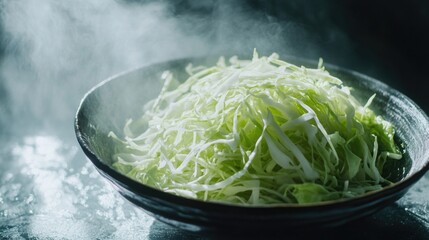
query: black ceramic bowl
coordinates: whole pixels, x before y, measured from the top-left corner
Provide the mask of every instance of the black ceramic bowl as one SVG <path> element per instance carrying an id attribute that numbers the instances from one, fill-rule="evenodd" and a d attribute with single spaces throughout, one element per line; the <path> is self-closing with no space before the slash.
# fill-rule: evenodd
<path id="1" fill-rule="evenodd" d="M 201 201 L 172 195 L 134 181 L 111 168 L 112 141 L 106 136 L 110 130 L 120 134 L 127 119 L 141 117 L 143 104 L 157 96 L 162 85 L 160 75 L 165 70 L 171 70 L 179 76 L 184 75 L 184 68 L 189 62 L 214 64 L 210 59 L 182 59 L 143 67 L 114 76 L 102 82 L 87 93 L 80 104 L 75 121 L 75 129 L 78 141 L 87 157 L 93 162 L 100 174 L 107 178 L 124 197 L 162 222 L 184 229 L 197 232 L 244 231 L 255 229 L 259 231 L 266 229 L 297 230 L 308 227 L 321 227 L 336 226 L 371 214 L 402 197 L 411 186 L 422 177 L 429 168 L 429 120 L 423 111 L 407 97 L 379 81 L 359 73 L 327 65 L 328 71 L 356 89 L 355 94 L 365 102 L 374 93 L 378 94 L 371 106 L 374 110 L 396 125 L 398 139 L 404 144 L 406 151 L 405 157 L 409 160 L 409 165 L 397 167 L 391 175 L 400 180 L 396 183 L 381 190 L 351 199 L 334 201 L 308 205 L 293 205 L 289 204 L 270 206 L 243 206 Z M 295 59 L 288 59 L 295 63 L 308 65 L 308 63 Z"/>

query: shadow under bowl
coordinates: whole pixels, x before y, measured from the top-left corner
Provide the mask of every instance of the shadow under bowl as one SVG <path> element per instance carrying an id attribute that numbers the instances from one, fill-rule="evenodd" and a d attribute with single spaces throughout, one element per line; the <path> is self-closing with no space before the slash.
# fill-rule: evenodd
<path id="1" fill-rule="evenodd" d="M 398 181 L 389 187 L 354 198 L 306 205 L 289 204 L 269 206 L 244 206 L 197 200 L 172 195 L 142 184 L 118 172 L 111 167 L 114 145 L 107 135 L 110 131 L 121 133 L 126 120 L 130 118 L 136 119 L 143 114 L 142 106 L 148 101 L 156 97 L 160 91 L 162 84 L 160 76 L 164 70 L 170 70 L 180 79 L 187 79 L 183 69 L 189 63 L 212 65 L 217 61 L 211 57 L 196 59 L 180 59 L 138 68 L 112 77 L 100 83 L 85 95 L 78 109 L 75 120 L 75 130 L 78 141 L 84 152 L 102 176 L 109 180 L 121 195 L 159 220 L 176 227 L 194 232 L 209 233 L 271 230 L 276 229 L 298 231 L 308 227 L 320 228 L 337 226 L 374 213 L 403 196 L 413 184 L 419 180 L 429 168 L 429 120 L 425 113 L 411 100 L 398 91 L 375 79 L 353 71 L 327 64 L 326 69 L 333 75 L 343 80 L 345 84 L 353 87 L 355 96 L 365 102 L 373 93 L 378 94 L 371 105 L 373 110 L 395 125 L 397 138 L 404 144 L 405 156 L 409 161 L 405 166 L 392 166 L 397 168 L 390 175 Z M 315 63 L 290 57 L 288 60 L 297 64 L 315 67 Z"/>

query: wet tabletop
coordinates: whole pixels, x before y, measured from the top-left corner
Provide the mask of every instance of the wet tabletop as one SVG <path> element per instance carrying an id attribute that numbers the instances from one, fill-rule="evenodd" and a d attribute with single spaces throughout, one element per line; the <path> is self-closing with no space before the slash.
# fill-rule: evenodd
<path id="1" fill-rule="evenodd" d="M 20 239 L 178 239 L 200 239 L 211 238 L 211 236 L 197 236 L 168 226 L 154 219 L 122 198 L 97 172 L 90 161 L 85 158 L 74 138 L 71 126 L 58 126 L 58 132 L 69 131 L 69 134 L 37 134 L 7 137 L 1 135 L 0 174 L 0 236 L 5 238 Z M 349 239 L 381 239 L 388 236 L 395 236 L 401 239 L 426 239 L 429 234 L 429 176 L 427 173 L 401 200 L 370 217 L 362 219 L 339 228 L 329 229 L 321 232 L 322 236 L 332 239 L 342 239 L 346 233 Z M 268 233 L 262 233 L 256 238 L 264 238 Z"/>
<path id="2" fill-rule="evenodd" d="M 80 100 L 88 89 L 95 83 L 89 81 L 86 88 L 80 89 L 67 88 L 67 91 L 74 91 L 74 95 L 60 94 L 45 98 L 39 94 L 37 99 L 27 100 L 21 108 L 16 107 L 23 99 L 18 93 L 20 88 L 5 84 L 2 90 L 5 94 L 0 95 L 1 111 L 11 114 L 0 117 L 0 238 L 13 239 L 204 239 L 219 238 L 219 236 L 198 236 L 169 226 L 156 220 L 120 196 L 115 190 L 96 170 L 90 161 L 86 158 L 78 144 L 73 129 L 74 115 Z M 375 214 L 340 227 L 313 232 L 309 231 L 313 239 L 348 239 L 382 239 L 393 237 L 400 239 L 428 239 L 429 233 L 429 172 L 401 199 Z M 284 235 L 261 232 L 260 235 L 244 236 L 248 239 L 265 239 L 270 237 L 284 240 Z M 229 237 L 234 239 L 238 236 L 230 236 L 226 233 L 220 233 L 222 238 Z M 302 239 L 302 236 L 288 236 L 289 239 Z M 46 106 L 44 110 L 37 110 L 36 106 Z M 54 107 L 48 106 L 50 102 L 55 102 Z"/>
<path id="3" fill-rule="evenodd" d="M 90 161 L 85 157 L 76 140 L 73 127 L 74 114 L 81 98 L 94 82 L 89 82 L 85 88 L 79 89 L 68 88 L 61 94 L 53 94 L 45 98 L 40 94 L 37 99 L 24 99 L 15 85 L 4 85 L 0 96 L 1 110 L 5 113 L 0 120 L 0 238 L 13 239 L 195 239 L 218 238 L 218 236 L 197 236 L 168 226 L 156 220 L 121 197 L 110 184 L 99 175 Z M 402 199 L 370 217 L 361 219 L 341 227 L 314 232 L 313 239 L 348 239 L 383 239 L 389 237 L 400 239 L 428 239 L 429 233 L 429 174 L 426 174 Z M 283 235 L 271 235 L 265 231 L 257 236 L 246 236 L 246 238 L 266 239 L 267 236 L 283 239 Z M 300 239 L 302 236 L 287 236 L 291 239 Z M 220 233 L 224 236 L 228 237 L 228 233 Z M 74 94 L 68 95 L 71 90 Z M 46 107 L 41 109 L 36 107 Z"/>

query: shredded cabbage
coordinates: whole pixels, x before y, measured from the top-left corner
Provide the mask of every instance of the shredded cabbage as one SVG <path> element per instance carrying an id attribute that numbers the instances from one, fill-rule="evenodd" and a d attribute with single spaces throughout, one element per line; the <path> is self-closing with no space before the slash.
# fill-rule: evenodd
<path id="1" fill-rule="evenodd" d="M 138 120 L 128 120 L 124 128 L 124 137 L 118 137 L 114 132 L 108 133 L 116 143 L 113 167 L 120 172 L 142 183 L 172 194 L 204 200 L 253 205 L 292 203 L 302 204 L 354 197 L 390 184 L 381 174 L 385 162 L 400 159 L 401 153 L 394 141 L 394 126 L 373 112 L 369 107 L 375 95 L 363 105 L 351 95 L 352 89 L 343 85 L 341 80 L 331 75 L 324 69 L 322 60 L 316 69 L 297 66 L 279 59 L 275 53 L 268 57 L 259 57 L 255 50 L 253 60 L 240 60 L 236 57 L 231 58 L 228 66 L 222 56 L 216 66 L 206 67 L 189 65 L 186 70 L 191 76 L 181 84 L 169 71 L 163 74 L 165 83 L 158 97 L 144 106 L 144 115 Z"/>

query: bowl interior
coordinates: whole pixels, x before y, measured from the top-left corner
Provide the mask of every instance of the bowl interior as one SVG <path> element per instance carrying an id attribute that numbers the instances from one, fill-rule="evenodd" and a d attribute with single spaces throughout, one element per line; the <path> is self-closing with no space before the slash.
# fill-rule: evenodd
<path id="1" fill-rule="evenodd" d="M 180 79 L 186 79 L 187 75 L 183 71 L 188 63 L 207 65 L 214 65 L 217 59 L 210 58 L 202 59 L 183 59 L 153 65 L 136 69 L 110 78 L 93 88 L 83 99 L 76 117 L 76 132 L 84 149 L 94 155 L 97 159 L 90 159 L 106 166 L 111 166 L 114 147 L 111 139 L 106 136 L 111 130 L 121 137 L 126 120 L 130 118 L 137 119 L 143 114 L 143 105 L 158 95 L 162 86 L 161 75 L 165 70 L 169 70 Z M 417 179 L 429 168 L 428 160 L 429 156 L 429 121 L 425 113 L 413 102 L 406 96 L 382 83 L 362 74 L 330 65 L 326 65 L 326 69 L 333 75 L 343 80 L 346 85 L 352 86 L 355 90 L 353 94 L 364 103 L 375 93 L 376 97 L 370 107 L 377 113 L 381 115 L 387 120 L 393 122 L 396 127 L 397 140 L 405 147 L 405 161 L 393 162 L 383 174 L 391 180 L 403 182 L 418 173 Z M 314 68 L 316 63 L 290 57 L 291 62 Z"/>
<path id="2" fill-rule="evenodd" d="M 106 136 L 111 130 L 120 136 L 126 120 L 130 118 L 137 119 L 143 114 L 143 105 L 158 95 L 162 86 L 161 74 L 166 70 L 170 71 L 181 79 L 187 78 L 184 68 L 190 62 L 205 65 L 212 65 L 216 62 L 212 57 L 202 59 L 182 59 L 140 68 L 114 76 L 95 87 L 84 97 L 77 115 L 77 119 L 79 127 L 77 132 L 82 138 L 86 147 L 103 163 L 110 166 L 112 161 L 111 156 L 114 148 L 111 139 Z M 360 73 L 343 69 L 332 65 L 327 65 L 326 69 L 333 75 L 343 80 L 345 84 L 354 87 L 353 94 L 365 103 L 375 92 L 376 96 L 371 106 L 376 113 L 381 115 L 386 119 L 394 123 L 396 127 L 396 138 L 403 146 L 405 150 L 405 158 L 401 161 L 393 162 L 392 166 L 387 168 L 389 172 L 383 174 L 392 180 L 396 181 L 410 176 L 428 166 L 429 150 L 429 123 L 427 115 L 407 97 L 383 83 Z M 316 63 L 293 58 L 291 61 L 306 66 L 314 67 Z"/>
<path id="3" fill-rule="evenodd" d="M 218 59 L 209 57 L 201 59 L 188 59 L 176 60 L 139 68 L 117 75 L 100 83 L 85 95 L 77 112 L 75 123 L 75 130 L 79 144 L 100 173 L 110 181 L 123 196 L 159 220 L 182 229 L 208 234 L 221 232 L 238 233 L 266 230 L 275 231 L 279 230 L 298 231 L 308 227 L 321 228 L 337 226 L 374 213 L 403 196 L 410 186 L 420 179 L 429 168 L 429 120 L 425 113 L 408 98 L 399 92 L 376 80 L 356 72 L 325 64 L 327 70 L 333 75 L 343 80 L 345 84 L 356 89 L 353 94 L 364 103 L 374 92 L 377 96 L 370 107 L 377 113 L 396 125 L 396 139 L 405 147 L 405 161 L 394 161 L 382 175 L 397 183 L 378 191 L 372 192 L 355 198 L 303 205 L 290 204 L 267 206 L 245 206 L 203 201 L 181 197 L 160 191 L 137 182 L 123 175 L 111 168 L 113 152 L 115 148 L 112 139 L 107 136 L 110 130 L 121 137 L 126 120 L 130 118 L 136 119 L 142 116 L 144 104 L 158 95 L 162 86 L 161 74 L 168 69 L 180 79 L 187 79 L 184 69 L 188 63 L 207 65 L 214 65 Z M 318 63 L 294 58 L 287 58 L 290 62 L 310 67 L 316 67 Z"/>

